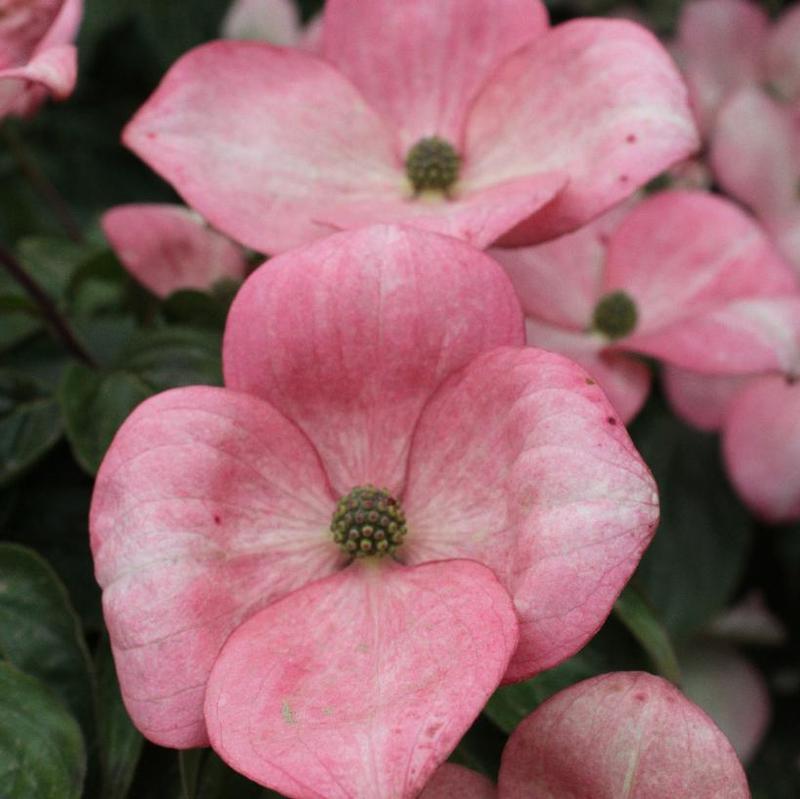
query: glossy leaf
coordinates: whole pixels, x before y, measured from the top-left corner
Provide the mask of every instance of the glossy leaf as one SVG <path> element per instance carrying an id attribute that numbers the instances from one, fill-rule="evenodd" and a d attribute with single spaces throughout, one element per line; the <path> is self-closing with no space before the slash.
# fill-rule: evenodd
<path id="1" fill-rule="evenodd" d="M 49 396 L 45 387 L 35 379 L 19 372 L 1 371 L 0 376 L 0 485 L 11 481 L 31 466 L 57 442 L 62 433 L 62 425 L 57 402 Z"/>
<path id="2" fill-rule="evenodd" d="M 81 795 L 85 771 L 85 751 L 79 725 L 47 687 L 36 679 L 24 674 L 8 663 L 0 662 L 0 795 L 5 799 L 78 799 Z"/>
<path id="3" fill-rule="evenodd" d="M 0 548 L 0 652 L 10 663 L 49 686 L 80 721 L 84 730 L 90 735 L 93 725 L 93 687 L 91 665 L 79 621 L 63 585 L 48 563 L 32 550 L 15 544 L 1 543 Z"/>
<path id="4" fill-rule="evenodd" d="M 728 483 L 722 469 L 716 436 L 701 433 L 690 429 L 670 415 L 663 407 L 653 403 L 634 424 L 631 431 L 633 439 L 655 476 L 660 494 L 661 520 L 653 541 L 644 556 L 637 572 L 637 579 L 673 635 L 685 636 L 702 627 L 732 598 L 749 552 L 753 523 Z"/>

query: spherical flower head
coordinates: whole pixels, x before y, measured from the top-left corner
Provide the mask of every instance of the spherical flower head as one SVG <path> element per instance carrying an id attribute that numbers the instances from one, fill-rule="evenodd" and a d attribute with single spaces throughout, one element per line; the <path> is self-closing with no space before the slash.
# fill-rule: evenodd
<path id="1" fill-rule="evenodd" d="M 350 229 L 372 223 L 402 223 L 458 237 L 482 248 L 500 239 L 510 247 L 542 241 L 576 229 L 697 148 L 697 132 L 677 68 L 655 37 L 629 21 L 585 19 L 551 29 L 541 0 L 438 0 L 433 14 L 430 0 L 328 0 L 314 56 L 300 48 L 268 48 L 256 42 L 220 41 L 197 47 L 178 61 L 123 133 L 125 143 L 172 184 L 216 228 L 255 250 L 273 254 L 313 241 L 336 229 Z M 290 19 L 283 42 L 296 39 Z"/>
<path id="2" fill-rule="evenodd" d="M 595 307 L 592 317 L 592 329 L 601 333 L 611 340 L 621 338 L 630 334 L 636 326 L 637 316 L 636 306 L 632 298 L 624 291 L 618 290 L 606 294 L 602 296 Z"/>
<path id="3" fill-rule="evenodd" d="M 385 489 L 379 489 L 371 485 L 356 487 L 340 500 L 334 513 L 330 528 L 334 539 L 349 556 L 360 557 L 392 555 L 401 544 L 407 532 L 405 515 L 398 501 Z"/>
<path id="4" fill-rule="evenodd" d="M 187 387 L 164 393 L 141 404 L 119 431 L 99 471 L 91 511 L 92 548 L 123 696 L 136 726 L 157 743 L 183 748 L 211 744 L 232 767 L 283 794 L 308 799 L 322 795 L 416 797 L 435 767 L 446 758 L 500 682 L 526 678 L 572 655 L 599 627 L 656 528 L 656 486 L 622 426 L 606 424 L 611 408 L 598 386 L 567 359 L 523 346 L 522 315 L 512 287 L 495 261 L 456 239 L 404 228 L 379 227 L 347 232 L 273 259 L 247 279 L 231 307 L 223 347 L 225 388 Z"/>
<path id="5" fill-rule="evenodd" d="M 447 193 L 458 179 L 461 162 L 461 158 L 453 146 L 445 140 L 435 136 L 421 139 L 408 152 L 405 162 L 406 173 L 416 193 L 431 190 Z"/>

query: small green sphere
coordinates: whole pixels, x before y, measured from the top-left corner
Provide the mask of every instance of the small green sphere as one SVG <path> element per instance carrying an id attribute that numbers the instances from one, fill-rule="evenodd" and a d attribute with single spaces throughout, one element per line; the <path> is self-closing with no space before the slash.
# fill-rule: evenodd
<path id="1" fill-rule="evenodd" d="M 370 485 L 356 487 L 340 499 L 332 518 L 330 529 L 334 540 L 347 553 L 353 557 L 382 556 L 392 554 L 402 542 L 407 532 L 405 516 L 399 502 L 386 491 Z"/>
<path id="2" fill-rule="evenodd" d="M 406 173 L 414 188 L 415 194 L 427 190 L 433 190 L 447 192 L 458 179 L 461 162 L 461 158 L 453 146 L 445 140 L 435 136 L 424 138 L 417 142 L 408 152 L 405 163 Z"/>
<path id="3" fill-rule="evenodd" d="M 603 296 L 596 305 L 592 319 L 592 329 L 602 333 L 612 340 L 621 338 L 632 332 L 636 325 L 638 317 L 636 306 L 632 298 L 623 291 L 614 291 Z"/>

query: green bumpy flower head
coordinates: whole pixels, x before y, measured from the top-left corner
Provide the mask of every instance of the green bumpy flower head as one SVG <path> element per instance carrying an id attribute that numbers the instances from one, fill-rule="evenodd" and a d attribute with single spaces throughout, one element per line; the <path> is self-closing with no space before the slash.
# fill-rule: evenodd
<path id="1" fill-rule="evenodd" d="M 602 333 L 612 340 L 621 338 L 632 332 L 636 325 L 638 317 L 636 306 L 632 298 L 623 291 L 614 291 L 603 296 L 595 307 L 592 318 L 592 329 Z"/>
<path id="2" fill-rule="evenodd" d="M 428 190 L 434 190 L 446 193 L 458 179 L 461 165 L 461 158 L 453 146 L 444 139 L 435 136 L 424 138 L 417 142 L 408 152 L 405 163 L 406 173 L 414 188 L 415 194 Z"/>
<path id="3" fill-rule="evenodd" d="M 402 542 L 407 532 L 405 515 L 398 501 L 388 491 L 370 485 L 356 487 L 340 499 L 333 515 L 330 528 L 334 539 L 346 553 L 354 557 L 383 556 L 392 554 Z"/>

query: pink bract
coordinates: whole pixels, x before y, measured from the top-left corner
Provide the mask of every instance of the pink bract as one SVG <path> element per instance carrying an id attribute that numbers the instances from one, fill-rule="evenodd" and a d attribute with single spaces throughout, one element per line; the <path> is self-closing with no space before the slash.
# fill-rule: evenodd
<path id="1" fill-rule="evenodd" d="M 772 235 L 776 244 L 800 273 L 800 198 L 797 191 L 800 178 L 800 115 L 757 88 L 739 91 L 722 109 L 711 143 L 711 163 L 717 179 L 726 192 L 750 208 Z"/>
<path id="2" fill-rule="evenodd" d="M 654 482 L 602 393 L 580 369 L 562 357 L 523 347 L 522 316 L 512 288 L 495 261 L 457 240 L 411 229 L 379 227 L 337 235 L 270 261 L 247 280 L 231 307 L 223 353 L 226 388 L 193 387 L 169 391 L 143 403 L 120 429 L 99 471 L 91 512 L 92 549 L 125 704 L 138 727 L 155 742 L 178 747 L 212 745 L 235 769 L 292 797 L 416 796 L 502 680 L 525 678 L 570 656 L 599 628 L 653 533 L 658 516 Z M 368 483 L 384 486 L 404 507 L 409 531 L 395 558 L 352 560 L 332 539 L 331 520 L 339 498 Z"/>
<path id="3" fill-rule="evenodd" d="M 639 410 L 649 391 L 649 369 L 629 353 L 639 353 L 706 374 L 741 373 L 783 366 L 784 339 L 760 298 L 796 295 L 797 281 L 789 267 L 775 251 L 763 231 L 733 204 L 701 192 L 661 192 L 630 209 L 616 208 L 575 233 L 536 247 L 511 250 L 491 250 L 511 276 L 525 312 L 528 343 L 565 354 L 580 363 L 600 382 L 625 423 Z M 617 337 L 595 328 L 594 313 L 604 298 L 622 291 L 635 305 L 635 325 Z"/>
<path id="4" fill-rule="evenodd" d="M 578 20 L 549 29 L 545 7 L 537 0 L 509 0 L 498 5 L 484 0 L 442 0 L 433 8 L 428 0 L 330 0 L 326 6 L 319 52 L 321 57 L 253 42 L 215 42 L 184 55 L 125 130 L 124 141 L 219 229 L 259 251 L 274 253 L 320 238 L 335 230 L 377 222 L 397 221 L 456 236 L 483 248 L 505 235 L 512 244 L 537 242 L 581 225 L 696 148 L 697 141 L 683 86 L 671 60 L 654 37 L 640 27 L 624 21 Z M 416 187 L 406 174 L 405 159 L 417 143 L 432 136 L 445 140 L 461 157 L 459 172 L 436 190 Z"/>
<path id="5" fill-rule="evenodd" d="M 83 9 L 83 0 L 0 0 L 0 118 L 10 114 L 24 116 L 33 113 L 49 94 L 60 100 L 66 98 L 74 89 L 77 71 L 77 52 L 72 42 L 78 29 Z"/>
<path id="6" fill-rule="evenodd" d="M 445 763 L 435 774 L 419 799 L 608 799 L 750 799 L 745 775 L 732 747 L 713 721 L 670 683 L 646 673 L 622 672 L 606 674 L 577 684 L 558 693 L 522 721 L 507 742 L 502 758 L 497 791 L 487 784 L 485 779 L 460 767 Z"/>
<path id="7" fill-rule="evenodd" d="M 129 272 L 140 282 L 159 297 L 166 297 L 180 289 L 208 289 L 222 279 L 242 280 L 248 264 L 242 249 L 220 234 L 209 228 L 199 215 L 181 206 L 161 204 L 139 204 L 114 207 L 102 216 L 102 226 L 105 234 L 120 260 Z"/>
<path id="8" fill-rule="evenodd" d="M 665 387 L 671 404 L 678 414 L 701 429 L 721 430 L 724 457 L 728 473 L 737 490 L 747 504 L 767 521 L 782 522 L 800 519 L 800 435 L 800 392 L 797 385 L 800 372 L 800 299 L 796 296 L 784 299 L 763 300 L 758 314 L 769 324 L 779 362 L 776 369 L 761 374 L 723 375 L 713 378 L 677 369 L 668 369 L 665 373 Z"/>
<path id="9" fill-rule="evenodd" d="M 645 673 L 629 672 L 604 675 L 577 684 L 553 696 L 520 724 L 510 738 L 503 755 L 499 779 L 499 799 L 620 799 L 675 799 L 685 797 L 695 799 L 748 799 L 750 795 L 744 773 L 731 745 L 707 715 L 689 701 L 669 682 Z"/>
<path id="10" fill-rule="evenodd" d="M 679 21 L 677 39 L 672 49 L 687 79 L 692 105 L 704 135 L 709 135 L 715 128 L 717 117 L 728 101 L 741 90 L 759 90 L 765 88 L 793 107 L 800 101 L 800 9 L 794 7 L 785 11 L 773 26 L 764 9 L 750 0 L 697 0 L 684 5 Z"/>

